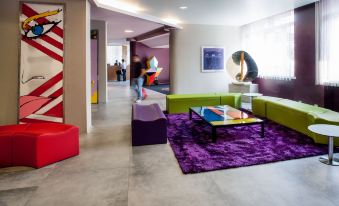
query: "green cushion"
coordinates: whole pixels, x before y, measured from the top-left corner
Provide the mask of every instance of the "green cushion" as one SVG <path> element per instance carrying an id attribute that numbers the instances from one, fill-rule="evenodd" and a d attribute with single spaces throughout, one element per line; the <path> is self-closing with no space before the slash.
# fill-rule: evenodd
<path id="1" fill-rule="evenodd" d="M 309 136 L 310 132 L 308 129 L 308 125 L 310 124 L 309 119 L 308 113 L 298 109 L 291 107 L 290 105 L 281 103 L 281 101 L 276 101 L 278 102 L 267 102 L 266 105 L 266 110 L 267 118 L 273 121 L 283 125 L 300 132 Z"/>
<path id="2" fill-rule="evenodd" d="M 318 113 L 310 112 L 309 114 L 313 120 L 312 124 L 327 124 L 338 125 L 339 127 L 339 113 L 329 110 L 325 111 L 327 112 L 322 113 Z M 317 135 L 319 134 L 312 133 L 311 136 L 314 140 L 316 143 L 327 144 L 328 142 L 328 137 L 321 135 Z M 334 142 L 337 147 L 339 144 L 339 140 L 338 138 L 334 138 Z"/>
<path id="3" fill-rule="evenodd" d="M 240 108 L 241 106 L 241 93 L 222 93 L 218 94 L 218 93 L 216 94 L 220 95 L 220 104 L 223 105 L 228 105 L 235 108 Z"/>
<path id="4" fill-rule="evenodd" d="M 281 99 L 283 100 L 279 101 L 279 104 L 282 104 L 288 107 L 293 108 L 300 111 L 308 113 L 310 112 L 317 113 L 323 113 L 329 111 L 328 109 L 323 108 L 316 106 L 307 104 L 300 102 L 290 100 L 286 99 Z"/>
<path id="5" fill-rule="evenodd" d="M 214 93 L 210 93 L 212 94 L 178 94 L 166 95 L 167 99 L 171 100 L 178 99 L 186 99 L 197 98 L 214 97 L 219 96 Z"/>
<path id="6" fill-rule="evenodd" d="M 283 116 L 282 114 L 284 120 L 280 123 L 286 126 L 305 134 L 313 138 L 316 143 L 325 143 L 327 142 L 326 137 L 319 137 L 319 135 L 315 135 L 315 134 L 308 130 L 308 126 L 316 123 L 315 119 L 317 119 L 312 116 L 315 115 L 319 115 L 325 113 L 330 110 L 316 106 L 311 105 L 300 102 L 284 99 L 276 103 L 285 107 L 285 111 Z"/>
<path id="7" fill-rule="evenodd" d="M 266 102 L 269 101 L 275 102 L 278 101 L 282 100 L 281 98 L 266 96 L 261 96 L 252 99 L 252 110 L 253 114 L 258 115 L 256 116 L 266 117 Z"/>
<path id="8" fill-rule="evenodd" d="M 329 110 L 323 113 L 318 113 L 316 114 L 317 118 L 315 122 L 316 123 L 320 123 L 318 124 L 322 123 L 339 125 L 339 113 L 337 112 L 331 111 Z"/>
<path id="9" fill-rule="evenodd" d="M 220 103 L 220 97 L 214 94 L 189 94 L 185 95 L 179 94 L 181 95 L 167 95 L 167 99 L 166 104 L 168 113 L 172 114 L 173 113 L 188 113 L 190 107 L 201 106 L 210 106 L 219 105 Z"/>
<path id="10" fill-rule="evenodd" d="M 312 138 L 316 143 L 327 144 L 328 138 L 324 136 L 315 134 L 308 130 L 308 126 L 314 124 L 332 124 L 339 125 L 339 113 L 320 107 L 286 99 L 276 98 L 263 96 L 253 99 L 252 106 L 253 113 L 256 115 L 265 116 L 269 119 L 283 125 L 302 133 L 307 135 Z M 335 145 L 339 147 L 339 139 L 335 139 Z"/>
<path id="11" fill-rule="evenodd" d="M 186 113 L 188 112 L 190 107 L 199 106 L 206 106 L 225 105 L 223 104 L 229 105 L 233 107 L 239 108 L 241 104 L 240 100 L 241 94 L 239 93 L 212 93 L 208 94 L 185 94 L 167 95 L 166 100 L 166 104 L 167 112 L 171 114 L 172 113 Z"/>

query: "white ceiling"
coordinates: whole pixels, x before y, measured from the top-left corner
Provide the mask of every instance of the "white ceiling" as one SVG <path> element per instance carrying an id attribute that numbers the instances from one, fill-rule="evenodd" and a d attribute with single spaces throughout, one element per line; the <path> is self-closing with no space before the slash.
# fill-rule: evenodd
<path id="1" fill-rule="evenodd" d="M 97 5 L 130 15 L 161 23 L 168 22 L 167 25 L 174 25 L 167 20 L 169 19 L 181 22 L 176 26 L 180 27 L 180 24 L 197 24 L 220 25 L 233 25 L 238 26 L 242 25 L 296 8 L 316 1 L 318 0 L 93 0 Z M 180 5 L 189 7 L 185 10 L 179 9 Z"/>
<path id="2" fill-rule="evenodd" d="M 137 36 L 166 25 L 180 27 L 184 24 L 230 25 L 238 26 L 253 22 L 257 20 L 287 11 L 316 1 L 318 0 L 92 0 L 91 15 L 91 19 L 106 21 L 108 25 L 108 43 L 112 45 L 120 45 L 127 44 L 126 39 Z M 153 48 L 158 47 L 166 47 L 168 44 L 168 35 L 167 35 L 143 41 L 143 43 Z M 179 24 L 168 23 L 164 21 L 166 18 L 179 20 Z M 126 29 L 135 31 L 132 33 L 128 33 L 124 32 Z M 187 6 L 186 10 L 179 9 L 180 6 Z"/>
<path id="3" fill-rule="evenodd" d="M 142 19 L 131 16 L 124 14 L 101 8 L 99 8 L 92 4 L 91 11 L 91 20 L 101 20 L 107 22 L 107 29 L 108 43 L 112 45 L 119 45 L 126 44 L 126 38 L 131 38 L 158 28 L 164 26 L 161 24 Z M 128 33 L 124 32 L 126 29 L 135 31 L 132 33 Z"/>

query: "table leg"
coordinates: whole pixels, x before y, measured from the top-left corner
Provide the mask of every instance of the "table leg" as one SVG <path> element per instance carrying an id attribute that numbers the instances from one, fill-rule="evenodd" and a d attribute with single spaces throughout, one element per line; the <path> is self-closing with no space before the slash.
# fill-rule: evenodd
<path id="1" fill-rule="evenodd" d="M 261 125 L 261 137 L 264 138 L 264 133 L 265 131 L 264 126 L 264 122 L 262 122 Z"/>
<path id="2" fill-rule="evenodd" d="M 216 127 L 212 127 L 212 140 L 215 144 L 216 140 Z"/>
<path id="3" fill-rule="evenodd" d="M 333 147 L 334 149 L 333 137 L 328 137 L 328 155 L 327 157 L 325 156 L 319 158 L 319 161 L 325 164 L 335 166 L 339 166 L 339 162 L 335 159 L 333 157 Z"/>

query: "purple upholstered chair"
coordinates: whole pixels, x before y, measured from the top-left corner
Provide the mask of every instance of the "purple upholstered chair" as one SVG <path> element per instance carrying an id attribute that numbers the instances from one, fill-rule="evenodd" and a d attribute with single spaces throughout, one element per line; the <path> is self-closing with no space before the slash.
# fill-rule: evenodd
<path id="1" fill-rule="evenodd" d="M 144 105 L 134 104 L 132 107 L 132 145 L 135 146 L 145 145 L 160 144 L 167 144 L 167 120 L 165 116 L 161 110 L 158 104 Z"/>

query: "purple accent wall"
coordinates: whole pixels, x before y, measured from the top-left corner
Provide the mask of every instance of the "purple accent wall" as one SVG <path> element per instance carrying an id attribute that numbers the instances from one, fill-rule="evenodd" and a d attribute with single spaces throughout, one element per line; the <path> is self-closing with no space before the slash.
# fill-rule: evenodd
<path id="1" fill-rule="evenodd" d="M 315 39 L 315 4 L 310 4 L 296 9 L 295 12 L 295 73 L 296 79 L 289 81 L 258 79 L 255 82 L 259 84 L 259 92 L 269 96 L 274 96 L 291 99 L 299 101 L 299 100 L 310 104 L 315 104 L 326 107 L 333 110 L 339 111 L 339 89 L 331 87 L 326 87 L 315 85 L 316 71 L 315 56 L 316 52 Z"/>
<path id="2" fill-rule="evenodd" d="M 169 49 L 167 48 L 151 48 L 139 42 L 135 42 L 135 46 L 134 50 L 135 54 L 139 55 L 140 58 L 143 63 L 146 66 L 147 59 L 151 56 L 155 56 L 157 59 L 159 63 L 159 67 L 163 69 L 158 78 L 159 82 L 162 83 L 168 83 L 170 82 L 169 63 Z"/>

